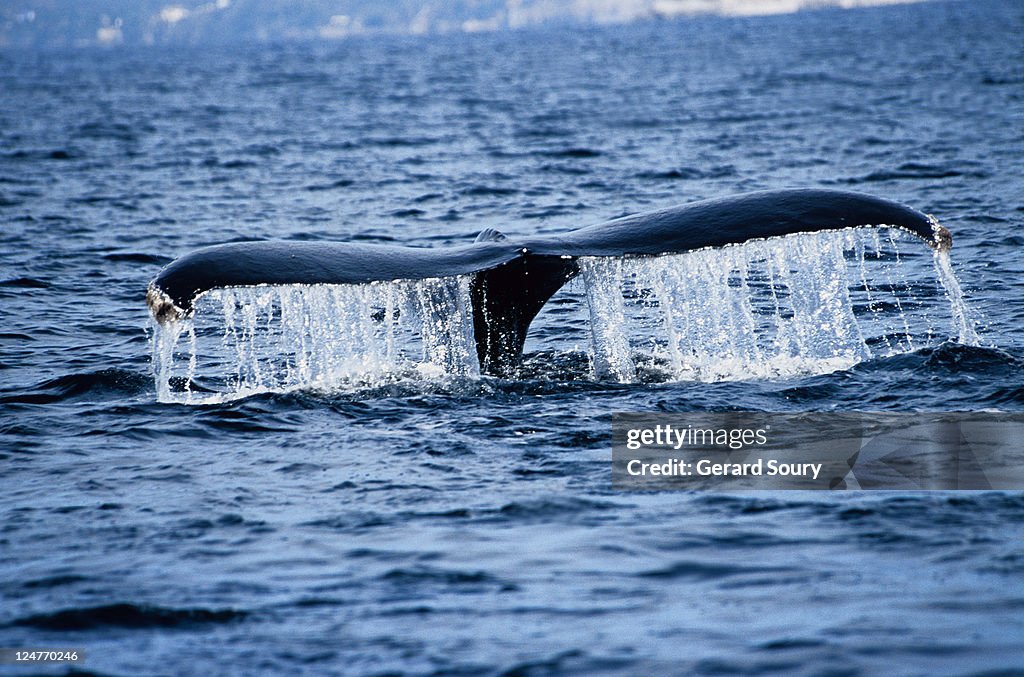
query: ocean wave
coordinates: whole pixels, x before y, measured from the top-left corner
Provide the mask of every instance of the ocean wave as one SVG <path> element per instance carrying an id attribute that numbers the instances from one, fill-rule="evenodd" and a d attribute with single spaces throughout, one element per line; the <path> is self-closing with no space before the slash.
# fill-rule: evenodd
<path id="1" fill-rule="evenodd" d="M 66 401 L 87 396 L 96 396 L 111 397 L 140 394 L 152 388 L 152 378 L 147 374 L 119 368 L 109 368 L 93 372 L 69 374 L 42 382 L 24 391 L 0 395 L 0 403 L 13 404 L 48 404 Z"/>
<path id="2" fill-rule="evenodd" d="M 107 627 L 131 629 L 164 628 L 186 628 L 210 624 L 221 624 L 242 620 L 249 616 L 249 612 L 237 610 L 213 610 L 202 608 L 174 608 L 126 603 L 118 603 L 106 605 L 64 609 L 59 611 L 25 616 L 11 621 L 9 625 L 57 631 L 84 631 Z"/>

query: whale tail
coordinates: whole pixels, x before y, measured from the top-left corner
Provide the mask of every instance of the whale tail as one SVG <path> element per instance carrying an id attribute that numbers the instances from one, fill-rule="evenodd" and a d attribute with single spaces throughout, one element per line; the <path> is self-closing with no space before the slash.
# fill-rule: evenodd
<path id="1" fill-rule="evenodd" d="M 932 217 L 895 202 L 851 192 L 807 189 L 761 192 L 687 204 L 669 209 L 629 216 L 554 236 L 515 240 L 494 229 L 484 230 L 471 245 L 438 249 L 359 244 L 270 241 L 231 243 L 199 249 L 167 265 L 149 285 L 147 302 L 155 319 L 163 325 L 190 315 L 196 298 L 211 289 L 255 285 L 320 284 L 348 284 L 472 275 L 470 290 L 477 355 L 482 372 L 505 377 L 516 373 L 530 323 L 552 295 L 579 273 L 579 258 L 658 256 L 793 234 L 871 226 L 887 226 L 909 231 L 940 252 L 953 244 L 951 234 Z"/>
<path id="2" fill-rule="evenodd" d="M 494 268 L 476 273 L 471 286 L 471 295 L 473 306 L 473 321 L 481 372 L 505 377 L 513 375 L 520 362 L 528 329 L 532 321 L 551 296 L 580 271 L 574 259 L 551 256 L 532 255 L 527 252 L 518 258 Z"/>

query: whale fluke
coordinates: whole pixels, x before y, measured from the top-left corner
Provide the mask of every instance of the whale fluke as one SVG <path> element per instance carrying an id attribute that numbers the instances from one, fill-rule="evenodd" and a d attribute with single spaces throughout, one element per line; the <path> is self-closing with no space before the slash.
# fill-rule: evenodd
<path id="1" fill-rule="evenodd" d="M 166 266 L 149 285 L 146 301 L 158 323 L 174 322 L 190 314 L 196 297 L 211 289 L 254 285 L 347 284 L 473 275 L 471 286 L 474 332 L 482 372 L 497 375 L 511 375 L 518 366 L 529 325 L 548 299 L 579 272 L 577 258 L 658 256 L 800 233 L 873 226 L 896 227 L 914 234 L 939 251 L 952 245 L 952 235 L 932 217 L 896 202 L 852 192 L 815 189 L 758 192 L 691 203 L 663 210 L 628 216 L 557 235 L 513 240 L 495 229 L 484 229 L 472 244 L 438 249 L 332 242 L 259 241 L 222 244 L 193 251 Z"/>
<path id="2" fill-rule="evenodd" d="M 915 234 L 935 249 L 948 249 L 952 243 L 951 234 L 932 217 L 897 202 L 853 192 L 817 189 L 790 190 L 757 192 L 691 203 L 662 210 L 633 215 L 572 231 L 563 236 L 549 239 L 544 243 L 557 244 L 557 252 L 542 246 L 533 246 L 538 252 L 568 254 L 574 256 L 648 256 L 689 251 L 799 233 L 872 226 L 896 227 Z"/>

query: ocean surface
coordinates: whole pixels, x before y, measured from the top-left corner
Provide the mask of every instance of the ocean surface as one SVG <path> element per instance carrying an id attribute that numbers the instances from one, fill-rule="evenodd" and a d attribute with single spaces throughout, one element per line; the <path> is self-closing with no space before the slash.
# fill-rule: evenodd
<path id="1" fill-rule="evenodd" d="M 543 675 L 618 674 L 1010 675 L 1024 673 L 1024 492 L 623 492 L 611 487 L 612 412 L 763 411 L 1023 411 L 1024 395 L 1024 3 L 974 0 L 740 19 L 709 18 L 566 30 L 273 45 L 0 53 L 0 647 L 84 648 L 87 660 L 75 666 L 0 667 L 4 674 L 164 675 L 375 674 Z M 635 212 L 744 191 L 799 186 L 842 188 L 882 195 L 935 215 L 955 236 L 952 257 L 979 345 L 929 330 L 927 340 L 816 373 L 624 380 L 594 377 L 586 316 L 561 313 L 586 295 L 576 285 L 536 319 L 520 379 L 418 374 L 375 383 L 298 386 L 192 400 L 180 377 L 160 397 L 145 287 L 165 264 L 199 246 L 246 239 L 338 240 L 434 247 L 469 242 L 485 227 L 519 237 L 559 232 Z"/>

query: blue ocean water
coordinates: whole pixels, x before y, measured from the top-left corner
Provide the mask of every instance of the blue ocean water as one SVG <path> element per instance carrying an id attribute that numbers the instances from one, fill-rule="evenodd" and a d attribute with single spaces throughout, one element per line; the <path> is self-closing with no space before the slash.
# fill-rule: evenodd
<path id="1" fill-rule="evenodd" d="M 1024 670 L 1024 497 L 1019 492 L 623 493 L 611 489 L 610 422 L 612 411 L 758 410 L 1019 411 L 1024 407 L 1024 236 L 1024 5 L 981 0 L 739 19 L 708 18 L 584 29 L 231 47 L 0 53 L 0 647 L 81 647 L 88 657 L 75 674 L 707 674 L 1016 674 Z M 158 402 L 152 371 L 145 287 L 164 264 L 201 245 L 256 238 L 322 239 L 436 246 L 468 242 L 484 227 L 524 236 L 561 231 L 634 212 L 743 191 L 796 186 L 841 187 L 890 197 L 936 215 L 954 233 L 953 259 L 983 340 L 980 348 L 945 342 L 827 374 L 773 379 L 625 384 L 591 380 L 578 352 L 549 350 L 548 341 L 581 328 L 563 325 L 557 308 L 537 317 L 522 378 L 397 383 L 335 393 L 303 389 L 198 406 Z"/>

